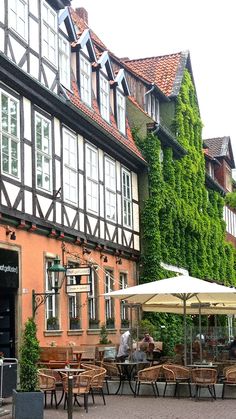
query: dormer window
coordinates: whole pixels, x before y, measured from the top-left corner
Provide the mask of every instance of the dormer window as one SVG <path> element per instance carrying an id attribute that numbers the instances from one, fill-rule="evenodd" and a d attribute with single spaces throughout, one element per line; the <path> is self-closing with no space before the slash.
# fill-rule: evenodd
<path id="1" fill-rule="evenodd" d="M 150 94 L 149 93 L 147 100 L 147 112 L 155 122 L 159 122 L 159 102 L 157 98 L 154 95 Z"/>
<path id="2" fill-rule="evenodd" d="M 125 135 L 126 131 L 125 126 L 125 98 L 123 94 L 118 90 L 117 91 L 117 126 L 121 133 Z"/>
<path id="3" fill-rule="evenodd" d="M 109 121 L 109 83 L 107 79 L 100 73 L 100 108 L 101 116 L 107 121 Z"/>
<path id="4" fill-rule="evenodd" d="M 9 26 L 23 38 L 28 41 L 28 1 L 26 0 L 11 0 L 9 3 Z"/>
<path id="5" fill-rule="evenodd" d="M 83 101 L 90 106 L 91 106 L 91 64 L 90 62 L 84 55 L 80 54 L 80 89 L 81 97 L 82 101 Z"/>
<path id="6" fill-rule="evenodd" d="M 55 11 L 45 2 L 43 2 L 42 9 L 42 55 L 51 63 L 57 67 L 57 28 L 57 15 Z"/>
<path id="7" fill-rule="evenodd" d="M 68 41 L 64 37 L 60 35 L 59 38 L 59 67 L 60 81 L 66 88 L 70 89 L 70 46 Z"/>

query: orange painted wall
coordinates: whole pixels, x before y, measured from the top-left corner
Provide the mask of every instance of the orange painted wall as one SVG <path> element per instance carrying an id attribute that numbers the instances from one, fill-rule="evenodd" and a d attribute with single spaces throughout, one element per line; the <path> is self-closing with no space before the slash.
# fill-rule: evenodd
<path id="1" fill-rule="evenodd" d="M 54 257 L 57 255 L 62 259 L 62 241 L 57 239 L 43 236 L 34 232 L 25 231 L 21 229 L 14 229 L 16 233 L 16 240 L 12 241 L 9 236 L 6 236 L 6 226 L 0 226 L 0 247 L 9 248 L 19 251 L 19 277 L 20 283 L 17 298 L 16 313 L 17 336 L 21 332 L 22 326 L 26 319 L 32 315 L 32 288 L 37 292 L 45 292 L 45 255 Z M 38 310 L 36 316 L 36 321 L 38 328 L 38 337 L 42 346 L 48 346 L 53 340 L 58 345 L 68 345 L 69 342 L 73 342 L 77 345 L 84 344 L 97 344 L 99 341 L 99 331 L 88 331 L 88 308 L 86 302 L 87 294 L 81 294 L 81 304 L 86 303 L 81 309 L 81 315 L 82 319 L 80 331 L 68 331 L 68 297 L 65 291 L 65 281 L 60 294 L 60 311 L 61 333 L 50 331 L 45 331 L 45 307 L 43 304 Z M 80 254 L 82 264 L 91 261 L 99 266 L 97 273 L 98 277 L 99 294 L 104 293 L 105 269 L 113 270 L 114 274 L 114 289 L 119 289 L 119 273 L 124 272 L 128 274 L 128 286 L 134 285 L 136 281 L 136 262 L 128 259 L 122 258 L 122 265 L 117 264 L 115 255 L 107 254 L 108 262 L 104 263 L 100 257 L 101 252 L 93 249 L 89 255 L 82 255 L 82 247 L 78 245 L 65 243 L 66 251 L 64 255 L 64 262 L 72 260 L 70 255 L 66 252 Z M 118 343 L 121 331 L 120 302 L 115 299 L 115 328 L 109 336 L 113 343 Z M 100 324 L 104 323 L 105 319 L 104 296 L 99 296 L 99 314 Z M 87 282 L 87 277 L 83 277 L 82 282 Z"/>

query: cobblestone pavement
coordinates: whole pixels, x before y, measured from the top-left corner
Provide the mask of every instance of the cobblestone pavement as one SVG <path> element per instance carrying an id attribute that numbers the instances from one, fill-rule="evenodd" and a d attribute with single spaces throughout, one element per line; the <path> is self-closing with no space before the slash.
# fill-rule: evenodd
<path id="1" fill-rule="evenodd" d="M 74 407 L 73 419 L 77 419 L 81 418 L 88 419 L 161 419 L 212 419 L 217 417 L 221 419 L 236 419 L 236 399 L 229 399 L 212 401 L 209 399 L 203 399 L 196 402 L 192 399 L 185 398 L 175 399 L 171 397 L 162 397 L 156 398 L 149 396 L 141 396 L 135 399 L 132 395 L 124 396 L 118 396 L 106 396 L 106 406 L 104 406 L 99 396 L 95 396 L 95 405 L 92 404 L 90 399 L 89 405 L 88 414 L 84 411 L 83 407 Z M 44 419 L 67 419 L 67 413 L 61 405 L 57 410 L 50 408 L 45 409 Z M 3 408 L 11 410 L 11 402 L 9 401 L 4 403 Z M 5 419 L 10 419 L 12 415 L 8 414 Z"/>

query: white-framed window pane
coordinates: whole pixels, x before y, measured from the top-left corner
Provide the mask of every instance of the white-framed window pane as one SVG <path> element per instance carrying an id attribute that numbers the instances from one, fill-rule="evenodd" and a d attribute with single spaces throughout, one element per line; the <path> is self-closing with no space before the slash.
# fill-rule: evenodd
<path id="1" fill-rule="evenodd" d="M 106 218 L 110 220 L 115 221 L 116 219 L 116 169 L 115 162 L 112 160 L 106 157 L 105 160 L 105 191 L 106 213 Z"/>
<path id="2" fill-rule="evenodd" d="M 69 43 L 66 39 L 61 36 L 59 36 L 59 70 L 60 80 L 61 82 L 65 87 L 70 88 L 70 47 Z"/>
<path id="3" fill-rule="evenodd" d="M 105 299 L 105 313 L 106 321 L 109 320 L 113 319 L 114 321 L 114 306 L 112 298 L 106 296 Z M 109 292 L 113 291 L 113 272 L 106 270 L 105 273 L 105 293 L 109 293 Z"/>
<path id="4" fill-rule="evenodd" d="M 91 65 L 89 61 L 82 55 L 80 53 L 80 89 L 81 99 L 86 103 L 91 106 Z"/>
<path id="5" fill-rule="evenodd" d="M 115 221 L 116 219 L 116 194 L 113 192 L 106 190 L 106 218 L 110 220 Z"/>
<path id="6" fill-rule="evenodd" d="M 118 129 L 124 134 L 126 133 L 125 126 L 125 99 L 124 95 L 117 91 L 117 121 Z"/>
<path id="7" fill-rule="evenodd" d="M 51 122 L 44 117 L 36 113 L 35 118 L 35 127 L 36 149 L 36 186 L 45 190 L 50 191 L 51 189 Z"/>
<path id="8" fill-rule="evenodd" d="M 121 300 L 120 306 L 121 320 L 128 320 L 128 308 L 125 304 L 125 300 Z M 128 284 L 126 283 L 128 282 L 127 278 L 127 274 L 125 273 L 120 273 L 119 278 L 119 282 L 121 290 L 122 289 L 126 288 Z"/>
<path id="9" fill-rule="evenodd" d="M 57 296 L 52 288 L 55 284 L 55 280 L 53 272 L 52 275 L 52 286 L 49 282 L 47 270 L 53 264 L 53 260 L 48 259 L 47 261 L 46 259 L 46 270 L 45 274 L 46 278 L 46 292 L 50 294 L 51 293 L 53 294 L 49 296 L 46 301 L 46 320 L 47 324 L 46 326 L 48 330 L 52 329 L 57 330 L 59 329 L 59 320 L 58 316 L 59 310 L 59 305 L 58 294 Z"/>
<path id="10" fill-rule="evenodd" d="M 64 174 L 63 178 L 64 186 L 64 198 L 72 202 L 77 203 L 78 197 L 77 188 L 78 190 L 77 171 L 77 141 L 76 136 L 69 131 L 65 130 L 63 132 L 63 147 L 64 169 Z"/>
<path id="11" fill-rule="evenodd" d="M 20 145 L 20 141 L 19 134 L 20 136 L 19 123 L 19 102 L 14 98 L 2 91 L 0 91 L 0 113 L 1 117 L 0 124 L 1 146 L 2 173 L 19 178 L 19 161 L 20 153 L 19 149 Z"/>
<path id="12" fill-rule="evenodd" d="M 132 206 L 131 185 L 131 177 L 130 173 L 123 169 L 122 170 L 122 195 L 123 215 L 123 224 L 128 227 L 132 227 Z"/>
<path id="13" fill-rule="evenodd" d="M 101 74 L 100 75 L 100 107 L 101 115 L 105 120 L 109 121 L 109 83 L 107 79 Z"/>
<path id="14" fill-rule="evenodd" d="M 9 2 L 9 26 L 13 29 L 22 37 L 26 40 L 28 39 L 28 1 L 26 0 L 12 0 L 10 1 Z"/>
<path id="15" fill-rule="evenodd" d="M 55 11 L 45 2 L 43 2 L 42 9 L 42 55 L 53 64 L 57 66 L 57 44 L 58 40 L 57 33 L 58 28 L 57 27 L 57 15 Z"/>
<path id="16" fill-rule="evenodd" d="M 98 212 L 98 154 L 97 150 L 92 147 L 88 145 L 86 145 L 86 192 L 87 206 L 87 210 L 92 211 L 92 212 L 97 214 Z"/>

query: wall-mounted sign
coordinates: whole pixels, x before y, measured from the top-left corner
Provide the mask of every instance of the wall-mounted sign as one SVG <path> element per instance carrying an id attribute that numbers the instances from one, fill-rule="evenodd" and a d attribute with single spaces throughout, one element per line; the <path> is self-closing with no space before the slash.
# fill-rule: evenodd
<path id="1" fill-rule="evenodd" d="M 0 248 L 0 287 L 14 288 L 18 288 L 19 284 L 19 269 L 18 256 L 18 252 L 9 250 L 7 249 Z"/>
<path id="2" fill-rule="evenodd" d="M 86 266 L 86 267 L 69 268 L 66 271 L 66 276 L 89 276 L 91 272 L 91 268 Z"/>
<path id="3" fill-rule="evenodd" d="M 89 283 L 85 283 L 87 284 L 71 285 L 67 285 L 67 292 L 68 294 L 73 293 L 92 292 L 91 291 L 91 287 Z"/>

